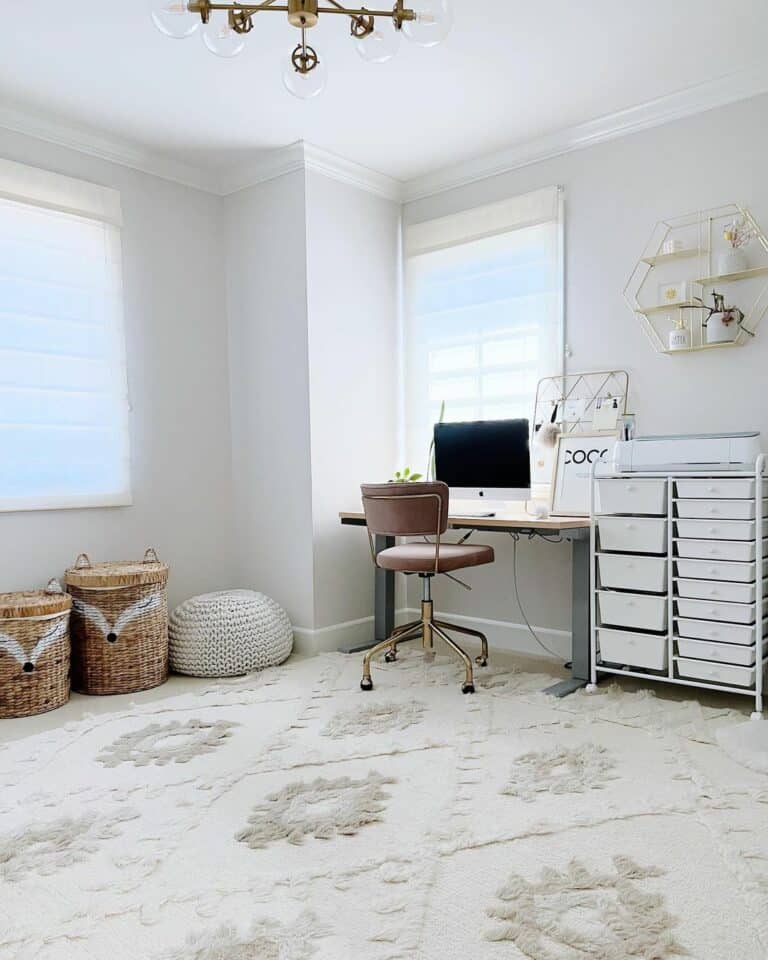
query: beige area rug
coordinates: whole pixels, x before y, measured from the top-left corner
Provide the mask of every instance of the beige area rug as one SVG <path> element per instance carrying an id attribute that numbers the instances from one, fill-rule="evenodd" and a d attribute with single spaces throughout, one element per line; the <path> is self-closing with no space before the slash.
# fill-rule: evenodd
<path id="1" fill-rule="evenodd" d="M 455 664 L 441 660 L 429 666 L 413 652 L 397 663 L 376 668 L 373 694 L 359 692 L 360 659 L 331 655 L 295 663 L 238 681 L 212 681 L 198 692 L 171 697 L 119 714 L 87 718 L 50 733 L 8 743 L 0 752 L 0 960 L 361 960 L 527 958 L 531 960 L 764 960 L 768 955 L 768 775 L 738 766 L 717 743 L 717 735 L 745 719 L 742 713 L 605 687 L 558 702 L 538 692 L 552 678 L 493 667 L 481 673 L 475 697 L 461 696 Z"/>

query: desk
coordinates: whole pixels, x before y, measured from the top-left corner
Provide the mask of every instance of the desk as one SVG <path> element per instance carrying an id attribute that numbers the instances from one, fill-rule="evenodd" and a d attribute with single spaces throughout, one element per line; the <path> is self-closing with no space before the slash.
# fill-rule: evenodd
<path id="1" fill-rule="evenodd" d="M 491 518 L 451 516 L 448 523 L 448 530 L 466 531 L 475 530 L 484 532 L 534 534 L 546 536 L 560 535 L 572 542 L 572 679 L 556 684 L 545 691 L 562 698 L 589 683 L 590 647 L 590 558 L 589 519 L 564 517 L 537 519 L 521 511 L 508 511 Z M 393 572 L 375 568 L 375 612 L 374 635 L 370 643 L 341 649 L 346 653 L 357 653 L 388 637 L 395 626 L 395 576 Z M 342 525 L 365 527 L 365 518 L 363 512 L 343 512 L 338 515 Z M 378 536 L 374 539 L 376 553 L 395 545 L 395 537 Z"/>

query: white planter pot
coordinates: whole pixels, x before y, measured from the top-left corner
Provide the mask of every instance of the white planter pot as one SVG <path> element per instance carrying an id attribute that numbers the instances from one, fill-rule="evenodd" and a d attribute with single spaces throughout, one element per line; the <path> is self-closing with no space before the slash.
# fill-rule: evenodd
<path id="1" fill-rule="evenodd" d="M 742 250 L 730 248 L 718 254 L 717 261 L 717 271 L 718 275 L 723 276 L 744 271 L 749 268 L 746 255 Z"/>

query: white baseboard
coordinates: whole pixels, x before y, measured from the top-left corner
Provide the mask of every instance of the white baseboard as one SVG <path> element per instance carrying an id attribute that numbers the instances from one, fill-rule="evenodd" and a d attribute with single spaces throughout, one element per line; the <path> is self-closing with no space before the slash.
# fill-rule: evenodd
<path id="1" fill-rule="evenodd" d="M 315 629 L 294 626 L 294 648 L 297 653 L 311 656 L 324 652 L 332 652 L 343 646 L 364 644 L 373 638 L 374 624 L 374 617 L 370 616 Z M 396 611 L 396 623 L 406 622 L 411 611 L 403 609 Z M 415 614 L 413 620 L 419 615 Z"/>
<path id="2" fill-rule="evenodd" d="M 571 659 L 571 632 L 534 626 L 535 633 L 549 650 L 544 649 L 536 643 L 525 624 L 463 616 L 458 614 L 441 612 L 445 618 L 458 624 L 479 630 L 487 635 L 490 649 L 530 655 L 547 656 L 562 662 Z M 312 630 L 300 627 L 294 628 L 295 650 L 303 655 L 314 655 L 324 652 L 332 652 L 344 645 L 354 645 L 368 641 L 372 636 L 374 618 L 371 616 Z M 400 623 L 419 618 L 420 612 L 414 608 L 402 608 L 396 612 L 396 622 Z M 471 645 L 473 641 L 467 637 L 467 642 Z"/>

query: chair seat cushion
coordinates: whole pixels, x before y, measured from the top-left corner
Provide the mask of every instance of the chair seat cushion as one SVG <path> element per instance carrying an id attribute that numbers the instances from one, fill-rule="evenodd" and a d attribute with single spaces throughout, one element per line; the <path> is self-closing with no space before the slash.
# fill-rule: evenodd
<path id="1" fill-rule="evenodd" d="M 407 573 L 427 573 L 435 571 L 435 545 L 427 542 L 404 544 L 386 549 L 380 552 L 377 557 L 378 566 L 384 569 Z M 491 546 L 446 544 L 440 544 L 438 572 L 442 573 L 494 562 L 494 551 Z"/>

